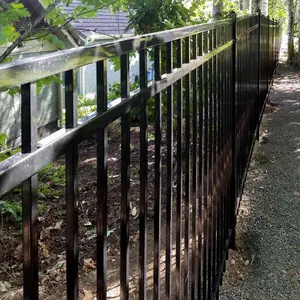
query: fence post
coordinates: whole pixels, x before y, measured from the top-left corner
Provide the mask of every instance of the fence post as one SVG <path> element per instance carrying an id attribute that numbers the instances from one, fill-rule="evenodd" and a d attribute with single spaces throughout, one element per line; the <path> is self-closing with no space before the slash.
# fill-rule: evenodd
<path id="1" fill-rule="evenodd" d="M 270 53 L 270 45 L 269 47 L 270 39 L 270 20 L 269 16 L 267 16 L 268 24 L 268 30 L 267 47 L 267 97 L 268 99 L 269 87 L 269 65 L 270 65 L 269 63 L 270 55 L 269 51 Z"/>
<path id="2" fill-rule="evenodd" d="M 275 64 L 276 60 L 276 26 L 275 28 L 276 22 L 275 24 L 275 20 L 273 17 L 273 37 L 274 35 L 273 42 L 273 59 L 274 71 L 275 69 L 274 76 L 276 73 L 276 62 Z"/>
<path id="3" fill-rule="evenodd" d="M 23 235 L 23 296 L 25 300 L 39 300 L 38 289 L 38 242 L 37 213 L 38 209 L 37 192 L 37 181 L 38 183 L 37 173 L 27 179 L 22 184 L 22 193 Z M 36 83 L 29 83 L 21 86 L 21 137 L 22 153 L 25 154 L 33 152 L 37 149 L 37 126 L 36 122 L 37 114 L 37 106 Z"/>
<path id="4" fill-rule="evenodd" d="M 230 248 L 233 249 L 235 248 L 235 235 L 236 213 L 236 173 L 236 54 L 237 34 L 236 30 L 237 24 L 236 13 L 232 11 L 231 17 L 232 15 L 232 42 L 233 40 L 232 49 L 232 84 L 231 89 L 232 97 L 231 102 L 232 100 L 232 122 L 231 126 L 232 136 L 232 168 L 231 191 L 231 206 L 232 204 L 231 211 L 230 225 L 232 228 L 232 232 L 230 244 Z"/>
<path id="5" fill-rule="evenodd" d="M 260 101 L 260 59 L 261 51 L 260 47 L 261 35 L 261 12 L 262 11 L 258 10 L 258 34 L 257 38 L 258 44 L 258 66 L 257 79 L 258 83 L 257 92 L 258 113 L 258 118 L 257 127 L 256 138 L 258 142 L 259 140 L 259 131 L 260 125 L 259 127 L 260 119 L 261 108 Z"/>

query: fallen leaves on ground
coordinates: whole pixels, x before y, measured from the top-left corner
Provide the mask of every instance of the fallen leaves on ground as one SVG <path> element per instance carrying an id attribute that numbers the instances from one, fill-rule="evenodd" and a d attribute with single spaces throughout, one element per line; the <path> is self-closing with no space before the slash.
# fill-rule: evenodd
<path id="1" fill-rule="evenodd" d="M 0 292 L 6 292 L 10 290 L 11 288 L 11 284 L 9 282 L 5 281 L 0 281 Z"/>
<path id="2" fill-rule="evenodd" d="M 91 270 L 95 270 L 96 269 L 96 265 L 95 261 L 94 261 L 90 258 L 88 259 L 84 259 L 84 262 L 83 269 L 86 273 L 87 272 Z"/>

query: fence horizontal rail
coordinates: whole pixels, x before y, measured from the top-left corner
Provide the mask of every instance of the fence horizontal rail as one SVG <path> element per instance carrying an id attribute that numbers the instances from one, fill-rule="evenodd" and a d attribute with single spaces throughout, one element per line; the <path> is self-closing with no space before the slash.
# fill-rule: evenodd
<path id="1" fill-rule="evenodd" d="M 0 66 L 0 90 L 5 87 L 15 86 L 35 81 L 39 79 L 60 73 L 65 71 L 124 54 L 130 52 L 134 52 L 179 39 L 180 39 L 232 23 L 231 18 L 219 21 L 186 27 L 155 33 L 138 36 L 131 38 L 121 39 L 115 42 L 99 45 L 80 47 L 74 49 L 59 51 L 54 53 L 42 55 L 34 58 L 28 58 L 18 61 L 6 64 Z"/>

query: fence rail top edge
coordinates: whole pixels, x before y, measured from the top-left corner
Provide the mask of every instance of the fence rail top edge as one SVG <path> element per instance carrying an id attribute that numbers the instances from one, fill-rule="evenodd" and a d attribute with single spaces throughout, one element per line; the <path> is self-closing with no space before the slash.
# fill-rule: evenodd
<path id="1" fill-rule="evenodd" d="M 220 27 L 232 24 L 232 18 L 222 20 L 164 31 L 122 39 L 109 43 L 79 47 L 74 49 L 62 50 L 32 58 L 28 58 L 6 64 L 0 65 L 0 91 L 6 88 L 17 86 L 66 71 L 72 69 L 117 56 L 131 52 L 135 52 L 140 50 L 176 40 Z"/>

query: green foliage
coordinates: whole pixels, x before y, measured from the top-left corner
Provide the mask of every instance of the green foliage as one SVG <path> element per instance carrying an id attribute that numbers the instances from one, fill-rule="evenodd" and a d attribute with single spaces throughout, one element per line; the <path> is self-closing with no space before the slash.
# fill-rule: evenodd
<path id="1" fill-rule="evenodd" d="M 58 50 L 62 50 L 65 49 L 65 45 L 63 41 L 62 41 L 55 35 L 51 33 L 50 33 L 45 37 L 45 41 L 46 40 L 51 44 L 55 45 Z"/>
<path id="2" fill-rule="evenodd" d="M 120 57 L 118 56 L 114 57 L 113 57 L 109 59 L 109 62 L 111 62 L 114 68 L 114 72 L 116 72 L 120 70 Z M 136 57 L 136 53 L 132 52 L 129 53 L 129 58 L 134 58 Z"/>
<path id="3" fill-rule="evenodd" d="M 95 111 L 96 111 L 97 107 L 96 106 L 96 100 L 93 98 L 88 98 L 80 94 L 79 96 L 78 94 L 78 118 L 81 118 Z"/>
<path id="4" fill-rule="evenodd" d="M 269 15 L 270 17 L 280 21 L 282 22 L 283 21 L 287 18 L 287 10 L 286 1 L 284 0 L 269 0 Z"/>
<path id="5" fill-rule="evenodd" d="M 116 9 L 128 2 L 127 1 L 121 0 L 116 1 L 112 0 L 82 0 L 82 4 L 77 6 L 73 12 L 65 12 L 64 7 L 71 4 L 74 0 L 62 0 L 60 1 L 62 5 L 57 5 L 47 11 L 44 17 L 44 22 L 36 24 L 30 20 L 31 15 L 28 9 L 24 7 L 24 5 L 17 0 L 11 3 L 5 3 L 8 1 L 4 0 L 4 4 L 0 6 L 0 12 L 1 16 L 0 21 L 0 45 L 15 42 L 17 38 L 21 38 L 15 46 L 14 44 L 14 48 L 25 42 L 35 39 L 42 41 L 46 41 L 57 46 L 58 49 L 64 49 L 64 44 L 57 36 L 52 33 L 55 29 L 63 28 L 69 23 L 79 18 L 92 18 L 97 14 L 97 10 L 106 7 L 113 7 Z M 48 6 L 54 3 L 54 0 L 40 0 L 46 12 Z M 4 57 L 0 55 L 0 63 L 7 62 L 6 60 L 11 54 L 11 52 Z"/>
<path id="6" fill-rule="evenodd" d="M 115 82 L 109 86 L 108 99 L 110 101 L 112 101 L 121 97 L 121 87 L 120 83 L 116 82 Z M 139 115 L 140 115 L 139 111 L 139 107 L 136 107 L 131 110 L 131 112 L 130 117 L 132 122 L 140 120 L 139 119 Z M 131 92 L 139 88 L 139 78 L 138 81 L 130 84 L 130 90 Z"/>
<path id="7" fill-rule="evenodd" d="M 2 151 L 5 150 L 7 147 L 6 143 L 7 141 L 7 135 L 4 133 L 0 133 L 0 152 L 1 150 L 0 155 L 0 162 L 8 158 L 8 155 L 4 152 Z"/>
<path id="8" fill-rule="evenodd" d="M 16 148 L 16 149 L 5 150 L 5 151 L 0 152 L 0 162 L 3 161 L 11 156 L 16 154 L 16 153 L 20 152 L 20 148 Z M 7 147 L 7 146 L 5 143 L 4 149 L 8 148 Z"/>
<path id="9" fill-rule="evenodd" d="M 52 75 L 54 76 L 51 76 L 41 79 L 37 81 L 37 93 L 40 94 L 43 87 L 43 86 L 52 84 L 54 83 L 63 84 L 63 82 L 60 78 L 60 77 L 56 75 Z"/>
<path id="10" fill-rule="evenodd" d="M 6 148 L 7 136 L 5 133 L 0 133 L 0 149 L 4 149 Z"/>
<path id="11" fill-rule="evenodd" d="M 64 192 L 65 180 L 65 167 L 54 163 L 50 163 L 38 172 L 38 192 L 39 196 L 45 199 L 49 199 L 58 198 L 62 196 Z M 20 185 L 13 189 L 13 192 L 3 196 L 0 200 L 0 213 L 3 223 L 3 219 L 14 221 L 20 223 L 22 220 L 22 208 L 19 200 L 12 198 L 16 196 L 19 197 L 22 191 Z M 48 207 L 46 204 L 41 204 L 37 206 L 42 214 L 43 214 L 47 211 Z M 14 150 L 10 150 L 7 155 L 7 157 L 16 153 L 19 151 L 19 148 Z"/>
<path id="12" fill-rule="evenodd" d="M 2 222 L 3 224 L 3 219 L 20 223 L 22 222 L 22 208 L 21 204 L 17 201 L 1 200 L 0 201 L 0 213 Z M 45 214 L 48 208 L 48 206 L 44 204 L 39 204 L 38 207 L 42 214 Z"/>
<path id="13" fill-rule="evenodd" d="M 11 201 L 6 201 L 0 200 L 0 212 L 2 220 L 5 218 L 18 222 L 21 222 L 22 220 L 22 209 L 21 205 L 17 202 Z"/>
<path id="14" fill-rule="evenodd" d="M 18 3 L 12 2 L 14 3 L 8 3 L 6 8 L 0 7 L 0 12 L 1 16 L 0 21 L 0 45 L 6 44 L 10 42 L 13 42 L 20 34 L 15 27 L 14 24 L 22 19 L 29 17 L 30 17 L 30 13 L 28 11 L 24 6 L 22 3 Z"/>
<path id="15" fill-rule="evenodd" d="M 235 11 L 237 15 L 239 15 L 248 13 L 248 11 L 240 11 L 239 6 L 239 1 L 230 1 L 226 0 L 228 1 L 223 1 L 223 17 L 228 18 L 231 12 Z"/>
<path id="16" fill-rule="evenodd" d="M 150 132 L 148 132 L 148 142 L 155 140 L 154 134 L 153 134 Z"/>
<path id="17" fill-rule="evenodd" d="M 129 21 L 128 29 L 134 28 L 137 34 L 141 34 L 176 28 L 189 25 L 193 23 L 192 20 L 194 13 L 191 9 L 188 9 L 184 2 L 180 0 L 167 0 L 163 1 L 159 0 L 136 0 L 128 3 L 130 8 L 129 13 L 130 23 Z"/>
<path id="18" fill-rule="evenodd" d="M 39 171 L 38 176 L 39 183 L 38 190 L 39 195 L 46 199 L 59 197 L 63 194 L 63 188 L 65 185 L 65 166 L 61 166 L 53 163 L 46 165 L 42 170 Z"/>
<path id="19" fill-rule="evenodd" d="M 12 97 L 16 95 L 21 93 L 21 91 L 20 87 L 14 87 L 12 88 L 11 88 L 7 90 L 8 94 Z"/>

